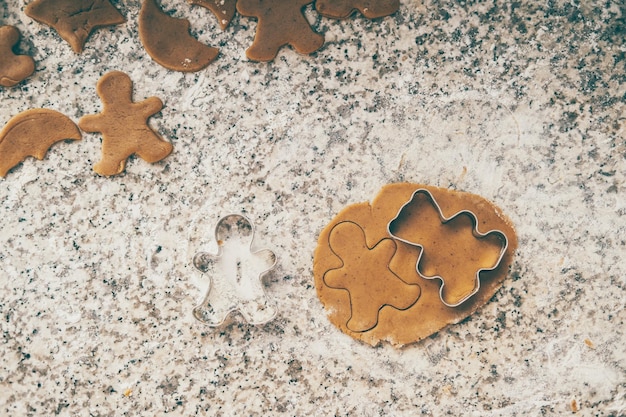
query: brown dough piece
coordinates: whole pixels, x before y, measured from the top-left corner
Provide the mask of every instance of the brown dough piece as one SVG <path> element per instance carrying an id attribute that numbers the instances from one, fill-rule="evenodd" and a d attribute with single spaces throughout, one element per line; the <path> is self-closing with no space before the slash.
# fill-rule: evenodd
<path id="1" fill-rule="evenodd" d="M 120 24 L 125 22 L 124 16 L 107 0 L 35 0 L 27 5 L 24 11 L 26 15 L 39 22 L 54 28 L 63 39 L 68 42 L 76 53 L 82 53 L 86 40 L 94 29 L 101 27 Z"/>
<path id="2" fill-rule="evenodd" d="M 348 335 L 372 345 L 387 341 L 398 347 L 418 341 L 435 333 L 447 325 L 460 322 L 488 302 L 502 284 L 508 273 L 517 244 L 517 238 L 512 224 L 494 204 L 477 195 L 418 184 L 398 183 L 383 187 L 372 203 L 364 202 L 346 207 L 322 230 L 314 256 L 313 270 L 317 294 L 327 311 L 330 321 Z M 441 281 L 436 279 L 425 279 L 416 272 L 416 265 L 421 253 L 420 247 L 394 239 L 397 247 L 394 255 L 388 263 L 389 270 L 407 284 L 419 285 L 421 292 L 416 302 L 404 311 L 387 305 L 379 309 L 377 325 L 369 330 L 360 332 L 353 331 L 347 324 L 352 316 L 351 292 L 343 288 L 333 288 L 327 284 L 324 277 L 329 271 L 342 268 L 344 262 L 334 251 L 331 244 L 331 234 L 337 225 L 343 222 L 356 223 L 364 233 L 367 247 L 372 248 L 390 236 L 387 229 L 388 223 L 397 216 L 402 206 L 410 200 L 415 191 L 422 188 L 428 190 L 439 205 L 444 216 L 448 217 L 462 210 L 471 210 L 478 218 L 480 231 L 501 230 L 507 238 L 508 246 L 496 269 L 481 272 L 479 291 L 457 307 L 447 307 L 440 298 Z M 407 216 L 404 220 L 403 230 L 419 229 L 419 219 Z M 378 275 L 370 274 L 362 280 L 376 281 Z M 397 296 L 391 289 L 387 299 Z"/>
<path id="3" fill-rule="evenodd" d="M 103 103 L 103 110 L 101 114 L 84 116 L 79 121 L 80 128 L 87 132 L 101 132 L 103 137 L 102 144 L 102 159 L 94 167 L 94 171 L 101 175 L 108 176 L 119 174 L 124 170 L 127 158 L 135 154 L 149 163 L 153 163 L 161 160 L 170 154 L 173 148 L 171 144 L 165 141 L 147 125 L 147 118 L 163 109 L 163 102 L 158 97 L 151 97 L 141 102 L 132 102 L 132 82 L 129 76 L 122 72 L 114 71 L 106 74 L 98 81 L 97 92 Z"/>
<path id="4" fill-rule="evenodd" d="M 356 11 L 360 12 L 365 18 L 372 19 L 387 16 L 396 12 L 399 7 L 399 0 L 316 0 L 315 5 L 316 10 L 322 15 L 330 18 L 343 19 L 348 17 Z"/>
<path id="5" fill-rule="evenodd" d="M 237 11 L 242 15 L 258 18 L 255 37 L 252 45 L 247 49 L 246 54 L 249 59 L 256 61 L 270 61 L 275 58 L 280 48 L 286 45 L 290 45 L 300 54 L 310 54 L 322 47 L 325 38 L 311 28 L 303 13 L 303 8 L 313 0 L 237 0 Z"/>
<path id="6" fill-rule="evenodd" d="M 217 18 L 220 26 L 222 30 L 226 29 L 226 28 L 234 17 L 236 10 L 236 0 L 188 0 L 189 3 L 193 5 L 198 5 L 206 8 L 210 10 Z"/>
<path id="7" fill-rule="evenodd" d="M 16 27 L 10 26 L 2 26 L 0 29 L 0 86 L 11 87 L 17 84 L 32 74 L 35 67 L 32 57 L 25 55 L 17 55 L 13 52 L 13 48 L 18 42 L 20 38 L 20 34 Z"/>
<path id="8" fill-rule="evenodd" d="M 184 72 L 193 72 L 201 70 L 210 64 L 218 56 L 218 49 L 210 47 L 199 42 L 189 34 L 190 25 L 188 20 L 173 18 L 162 11 L 158 6 L 155 0 L 144 0 L 142 6 L 139 17 L 139 33 L 141 41 L 149 55 L 158 63 L 167 69 Z"/>
<path id="9" fill-rule="evenodd" d="M 21 162 L 28 156 L 32 156 L 40 160 L 44 158 L 48 150 L 54 143 L 64 140 L 81 140 L 81 135 L 79 129 L 68 117 L 56 111 L 47 109 L 32 109 L 20 113 L 10 119 L 0 133 L 0 176 L 4 177 L 9 170 Z"/>

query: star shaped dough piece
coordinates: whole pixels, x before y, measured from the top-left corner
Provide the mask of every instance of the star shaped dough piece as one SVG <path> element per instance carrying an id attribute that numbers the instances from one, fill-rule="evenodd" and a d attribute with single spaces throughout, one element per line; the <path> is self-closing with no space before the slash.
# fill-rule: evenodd
<path id="1" fill-rule="evenodd" d="M 36 0 L 25 7 L 25 14 L 35 20 L 54 28 L 63 39 L 68 42 L 76 53 L 82 53 L 86 40 L 94 29 L 101 27 L 120 24 L 126 21 L 123 15 L 107 0 Z"/>
<path id="2" fill-rule="evenodd" d="M 19 30 L 12 26 L 2 26 L 0 29 L 0 86 L 11 87 L 17 84 L 32 74 L 35 68 L 34 61 L 30 56 L 24 55 L 16 55 L 13 51 L 13 47 L 18 43 L 20 36 Z"/>
<path id="3" fill-rule="evenodd" d="M 367 247 L 364 230 L 355 223 L 346 221 L 338 224 L 333 229 L 329 237 L 330 248 L 342 260 L 343 264 L 340 268 L 327 271 L 324 277 L 325 284 L 332 288 L 346 289 L 350 293 L 351 317 L 347 323 L 347 327 L 354 332 L 362 332 L 370 330 L 376 326 L 380 309 L 385 306 L 391 306 L 400 310 L 405 310 L 412 306 L 420 296 L 421 292 L 419 285 L 406 283 L 390 270 L 389 264 L 396 251 L 396 243 L 390 239 L 383 239 L 372 248 Z"/>
<path id="4" fill-rule="evenodd" d="M 147 125 L 147 118 L 163 109 L 163 102 L 158 97 L 152 97 L 140 102 L 132 102 L 132 82 L 129 76 L 122 72 L 114 71 L 106 74 L 98 81 L 97 92 L 103 103 L 103 110 L 101 114 L 84 116 L 79 121 L 79 127 L 85 132 L 101 132 L 103 136 L 102 147 L 102 159 L 94 166 L 94 170 L 101 175 L 108 176 L 119 174 L 124 170 L 127 158 L 135 154 L 149 163 L 153 163 L 161 160 L 170 154 L 173 148 L 171 144 L 162 138 Z"/>
<path id="5" fill-rule="evenodd" d="M 254 325 L 263 324 L 274 318 L 277 311 L 272 301 L 267 298 L 263 288 L 262 277 L 276 265 L 276 255 L 268 249 L 252 252 L 251 248 L 254 237 L 254 230 L 251 222 L 246 218 L 240 215 L 230 215 L 221 219 L 218 223 L 215 234 L 219 247 L 219 251 L 217 255 L 201 252 L 194 257 L 194 264 L 196 268 L 210 276 L 210 286 L 204 298 L 199 305 L 194 308 L 193 313 L 195 318 L 212 326 L 218 326 L 222 324 L 230 313 L 239 311 L 247 322 Z"/>

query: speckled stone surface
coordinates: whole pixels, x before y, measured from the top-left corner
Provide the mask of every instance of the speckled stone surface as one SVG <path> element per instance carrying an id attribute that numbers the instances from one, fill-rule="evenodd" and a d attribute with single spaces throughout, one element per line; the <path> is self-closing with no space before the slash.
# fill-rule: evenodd
<path id="1" fill-rule="evenodd" d="M 203 43 L 220 48 L 220 55 L 207 69 L 191 74 L 174 73 L 153 62 L 142 47 L 136 30 L 140 1 L 112 1 L 127 19 L 125 24 L 95 31 L 79 56 L 53 30 L 24 16 L 25 1 L 0 1 L 0 24 L 17 26 L 23 37 L 17 49 L 36 58 L 36 74 L 14 88 L 0 88 L 0 126 L 20 111 L 39 106 L 57 110 L 74 120 L 102 109 L 94 88 L 99 77 L 112 69 L 127 72 L 135 82 L 135 100 L 158 95 L 166 106 L 149 124 L 175 146 L 172 155 L 153 165 L 132 157 L 124 174 L 104 179 L 91 170 L 99 159 L 101 136 L 84 133 L 82 141 L 56 143 L 42 162 L 29 158 L 0 181 L 0 414 L 10 416 L 301 415 L 398 416 L 626 416 L 626 43 L 626 9 L 620 1 L 469 2 L 404 0 L 394 16 L 370 21 L 357 16 L 341 22 L 319 17 L 309 8 L 306 15 L 327 43 L 313 56 L 302 56 L 285 47 L 269 65 L 249 62 L 244 55 L 254 36 L 255 21 L 238 15 L 224 32 L 209 11 L 182 1 L 164 0 L 162 4 L 172 16 L 189 18 L 193 34 Z M 320 229 L 344 206 L 373 198 L 382 185 L 400 181 L 419 182 L 473 192 L 493 201 L 515 222 L 520 241 L 512 271 L 495 297 L 475 315 L 419 343 L 398 350 L 386 344 L 373 348 L 353 340 L 329 323 L 313 286 L 312 255 Z M 280 307 L 277 318 L 264 326 L 248 326 L 237 316 L 217 330 L 193 320 L 191 311 L 209 284 L 190 263 L 195 251 L 215 249 L 213 229 L 218 217 L 231 212 L 247 214 L 256 225 L 258 247 L 273 250 L 280 258 L 265 287 Z"/>

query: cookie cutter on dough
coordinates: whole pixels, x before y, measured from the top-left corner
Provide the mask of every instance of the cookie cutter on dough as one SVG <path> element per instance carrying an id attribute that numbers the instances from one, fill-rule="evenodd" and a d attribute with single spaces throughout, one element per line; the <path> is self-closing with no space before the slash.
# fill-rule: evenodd
<path id="1" fill-rule="evenodd" d="M 387 224 L 387 232 L 393 238 L 413 246 L 419 247 L 421 250 L 416 263 L 416 271 L 423 279 L 439 279 L 442 284 L 439 290 L 439 296 L 442 303 L 448 307 L 457 307 L 464 303 L 473 296 L 480 290 L 480 274 L 483 272 L 492 271 L 498 268 L 508 248 L 508 239 L 503 231 L 495 229 L 482 233 L 478 230 L 478 219 L 475 213 L 469 210 L 461 210 L 449 217 L 445 217 L 438 203 L 430 191 L 424 188 L 419 188 L 413 192 L 410 199 L 399 208 L 397 215 Z M 440 275 L 426 276 L 420 270 L 420 263 L 425 250 L 422 244 L 404 239 L 397 236 L 391 231 L 393 223 L 397 221 L 405 208 L 413 202 L 418 193 L 425 194 L 437 211 L 442 224 L 446 224 L 459 216 L 464 215 L 468 216 L 473 223 L 472 233 L 477 239 L 481 239 L 491 234 L 497 234 L 502 243 L 502 247 L 498 257 L 493 266 L 488 268 L 479 268 L 475 274 L 475 289 L 455 303 L 449 303 L 445 301 L 443 294 L 445 284 L 445 280 Z"/>
<path id="2" fill-rule="evenodd" d="M 274 268 L 277 262 L 276 255 L 268 249 L 252 252 L 255 231 L 252 222 L 241 214 L 228 214 L 219 220 L 215 228 L 215 235 L 218 245 L 218 254 L 199 252 L 194 255 L 193 264 L 201 272 L 210 274 L 210 282 L 208 290 L 202 300 L 193 310 L 194 318 L 214 328 L 224 323 L 228 315 L 238 311 L 249 324 L 260 325 L 270 321 L 277 315 L 277 309 L 273 301 L 268 298 L 263 287 L 262 277 Z"/>

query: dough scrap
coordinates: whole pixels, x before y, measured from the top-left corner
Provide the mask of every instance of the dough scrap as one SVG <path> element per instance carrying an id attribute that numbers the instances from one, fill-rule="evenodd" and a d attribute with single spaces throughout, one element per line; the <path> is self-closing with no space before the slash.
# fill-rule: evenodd
<path id="1" fill-rule="evenodd" d="M 14 53 L 13 49 L 20 39 L 20 34 L 17 28 L 10 26 L 0 26 L 0 86 L 11 87 L 19 83 L 29 76 L 34 72 L 35 66 L 33 58 L 26 55 L 18 55 Z"/>
<path id="2" fill-rule="evenodd" d="M 458 323 L 486 304 L 501 286 L 508 273 L 517 244 L 517 237 L 511 223 L 494 204 L 477 195 L 418 184 L 398 183 L 383 187 L 372 203 L 366 202 L 350 205 L 337 214 L 320 234 L 314 256 L 313 273 L 318 296 L 326 310 L 330 321 L 343 332 L 356 339 L 374 346 L 385 340 L 397 347 L 414 343 L 435 333 L 450 324 Z M 339 223 L 346 222 L 357 224 L 364 234 L 367 247 L 372 248 L 385 239 L 390 239 L 388 224 L 399 212 L 403 205 L 410 201 L 414 192 L 419 189 L 427 189 L 436 200 L 446 218 L 462 210 L 470 210 L 476 214 L 481 230 L 501 230 L 508 240 L 508 245 L 496 269 L 482 272 L 480 276 L 481 285 L 479 291 L 457 307 L 445 306 L 440 297 L 441 281 L 423 278 L 417 271 L 416 266 L 422 250 L 418 247 L 395 239 L 396 252 L 388 263 L 388 269 L 405 283 L 419 285 L 421 292 L 416 302 L 404 311 L 387 305 L 379 309 L 377 325 L 366 331 L 356 332 L 347 325 L 352 315 L 350 295 L 346 289 L 329 287 L 324 278 L 328 271 L 341 268 L 344 262 L 333 250 L 329 242 L 332 231 Z M 409 230 L 417 227 L 412 218 L 407 218 L 405 227 Z M 378 275 L 370 274 L 362 280 L 375 280 Z M 393 291 L 386 296 L 390 299 L 396 295 Z"/>

